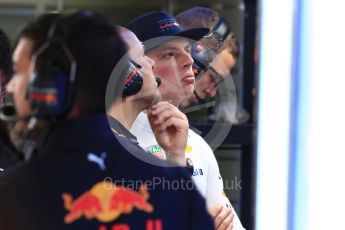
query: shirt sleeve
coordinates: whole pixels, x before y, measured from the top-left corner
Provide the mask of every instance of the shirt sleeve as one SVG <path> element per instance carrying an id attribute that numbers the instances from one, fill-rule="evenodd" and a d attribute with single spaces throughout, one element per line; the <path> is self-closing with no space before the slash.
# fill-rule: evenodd
<path id="1" fill-rule="evenodd" d="M 229 208 L 233 208 L 229 200 L 226 196 L 224 192 L 224 189 L 223 180 L 220 174 L 219 167 L 216 159 L 212 150 L 205 141 L 205 146 L 204 148 L 207 153 L 209 165 L 208 166 L 209 169 L 207 177 L 207 184 L 206 197 L 207 207 L 210 209 L 214 208 L 217 205 L 222 205 L 225 207 Z M 240 230 L 244 229 L 239 219 L 237 214 L 234 209 L 233 209 L 235 213 L 234 220 L 234 230 Z"/>

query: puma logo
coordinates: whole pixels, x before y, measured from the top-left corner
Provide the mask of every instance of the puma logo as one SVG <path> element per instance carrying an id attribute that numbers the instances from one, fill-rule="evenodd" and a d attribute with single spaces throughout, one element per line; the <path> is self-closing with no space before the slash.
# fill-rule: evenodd
<path id="1" fill-rule="evenodd" d="M 88 153 L 87 156 L 88 161 L 93 162 L 97 164 L 98 164 L 98 165 L 102 171 L 106 170 L 106 167 L 104 161 L 107 155 L 107 153 L 102 151 L 101 156 L 99 156 L 94 153 Z"/>

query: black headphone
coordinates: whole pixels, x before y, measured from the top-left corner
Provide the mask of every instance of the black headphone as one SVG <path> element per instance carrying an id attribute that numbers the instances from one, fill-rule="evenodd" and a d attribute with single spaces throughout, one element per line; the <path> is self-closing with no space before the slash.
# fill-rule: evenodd
<path id="1" fill-rule="evenodd" d="M 215 44 L 214 47 L 210 48 L 215 52 L 217 53 L 222 46 L 222 45 L 224 41 L 228 36 L 231 32 L 231 29 L 229 24 L 225 20 L 220 17 L 219 18 L 216 24 L 213 29 L 209 34 L 204 37 L 209 38 L 210 38 L 215 40 Z"/>
<path id="2" fill-rule="evenodd" d="M 76 76 L 76 70 L 77 64 L 75 59 L 66 42 L 67 37 L 69 33 L 71 25 L 78 19 L 86 15 L 82 12 L 66 17 L 59 18 L 50 26 L 46 42 L 39 48 L 37 52 L 32 55 L 32 71 L 29 78 L 29 82 L 27 90 L 27 96 L 29 100 L 35 116 L 39 118 L 44 118 L 48 117 L 59 118 L 67 114 L 71 106 L 73 99 L 73 92 Z M 58 59 L 62 54 L 69 63 L 69 68 L 66 68 L 66 64 L 61 63 Z M 49 50 L 52 55 L 47 57 L 46 55 Z M 40 58 L 45 55 L 44 59 Z"/>
<path id="3" fill-rule="evenodd" d="M 131 96 L 136 94 L 139 92 L 143 85 L 143 77 L 141 73 L 140 72 L 140 68 L 141 70 L 142 66 L 132 60 L 129 60 L 127 65 L 128 65 L 125 75 L 126 76 L 124 81 L 123 96 Z M 156 80 L 158 87 L 161 85 L 161 80 L 160 78 L 156 76 Z"/>
<path id="4" fill-rule="evenodd" d="M 131 96 L 138 93 L 142 87 L 143 85 L 143 78 L 139 70 L 140 69 L 143 67 L 139 65 L 139 64 L 132 60 L 129 60 L 127 65 L 128 65 L 127 69 L 125 73 L 124 85 L 123 92 L 123 96 Z"/>
<path id="5" fill-rule="evenodd" d="M 204 75 L 205 73 L 208 69 L 211 62 L 213 61 L 214 57 L 214 53 L 209 49 L 198 42 L 197 42 L 193 44 L 191 52 L 192 57 L 194 61 L 193 65 L 192 66 L 192 70 L 194 74 L 196 79 L 197 79 Z"/>
<path id="6" fill-rule="evenodd" d="M 213 60 L 215 55 L 219 50 L 222 46 L 223 42 L 231 32 L 231 29 L 228 23 L 223 19 L 219 17 L 218 21 L 212 31 L 204 37 L 214 40 L 214 45 L 210 49 L 197 42 L 193 44 L 191 53 L 194 61 L 192 69 L 196 78 L 203 76 L 210 66 L 210 64 Z"/>

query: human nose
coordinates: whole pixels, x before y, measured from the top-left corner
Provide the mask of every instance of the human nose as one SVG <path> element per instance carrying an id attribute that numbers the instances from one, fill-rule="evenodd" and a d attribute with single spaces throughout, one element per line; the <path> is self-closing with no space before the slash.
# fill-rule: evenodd
<path id="1" fill-rule="evenodd" d="M 193 63 L 194 63 L 194 61 L 192 57 L 191 58 L 191 54 L 185 51 L 182 55 L 183 57 L 183 62 L 182 60 L 183 66 L 184 67 L 191 68 Z"/>
<path id="2" fill-rule="evenodd" d="M 211 97 L 215 97 L 217 92 L 217 87 L 213 85 L 209 86 L 206 90 L 207 94 Z"/>

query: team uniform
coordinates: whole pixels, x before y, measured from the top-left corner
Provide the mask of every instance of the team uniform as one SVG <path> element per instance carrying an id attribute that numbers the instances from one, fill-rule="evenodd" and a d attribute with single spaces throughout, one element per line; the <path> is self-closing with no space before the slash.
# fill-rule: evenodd
<path id="1" fill-rule="evenodd" d="M 223 181 L 220 175 L 218 165 L 212 150 L 203 138 L 190 129 L 188 130 L 188 139 L 185 152 L 187 158 L 191 159 L 193 164 L 194 170 L 192 178 L 201 194 L 205 197 L 208 208 L 212 208 L 219 204 L 229 208 L 232 206 L 223 191 Z M 163 149 L 159 146 L 151 129 L 147 115 L 143 112 L 141 112 L 133 124 L 130 130 L 136 137 L 141 147 L 148 152 L 162 159 L 166 159 L 166 157 Z M 243 229 L 242 225 L 236 213 L 235 212 L 234 229 Z"/>
<path id="2" fill-rule="evenodd" d="M 6 145 L 0 139 L 0 174 L 4 172 L 7 168 L 11 167 L 20 162 L 20 161 L 16 155 L 16 154 L 6 147 Z"/>
<path id="3" fill-rule="evenodd" d="M 153 178 L 162 178 L 166 181 L 191 181 L 187 173 L 179 167 L 160 167 L 149 164 L 137 158 L 144 158 L 148 161 L 161 161 L 145 152 L 136 144 L 135 138 L 119 123 L 115 119 L 111 120 L 112 125 L 117 130 L 116 135 L 110 130 L 108 121 L 105 115 L 85 117 L 60 123 L 51 133 L 46 144 L 38 157 L 4 172 L 0 177 L 0 229 L 12 230 L 17 229 L 53 230 L 58 229 L 93 229 L 97 230 L 118 229 L 143 229 L 150 230 L 173 229 L 213 229 L 213 221 L 207 213 L 204 200 L 196 190 L 170 189 L 164 188 L 164 184 L 152 184 Z"/>

